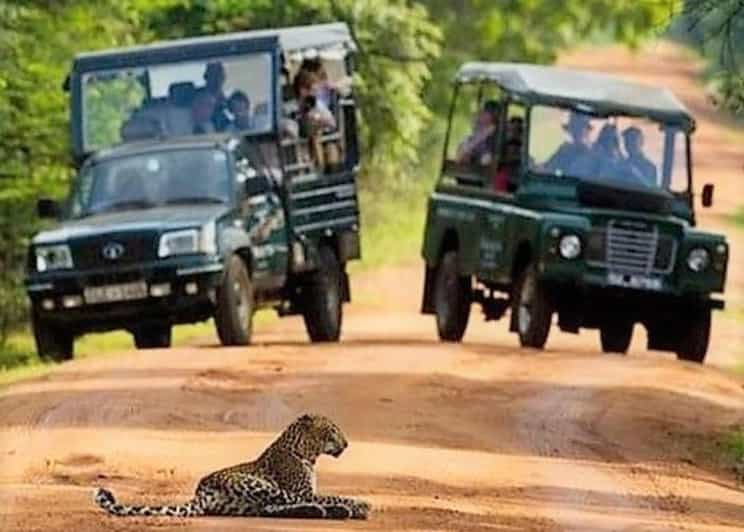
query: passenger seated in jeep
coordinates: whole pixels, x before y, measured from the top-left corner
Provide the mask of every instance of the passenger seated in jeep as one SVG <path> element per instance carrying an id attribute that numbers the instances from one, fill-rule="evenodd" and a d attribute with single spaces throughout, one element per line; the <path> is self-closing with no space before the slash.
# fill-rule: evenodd
<path id="1" fill-rule="evenodd" d="M 514 192 L 518 185 L 518 179 L 521 165 L 524 125 L 524 121 L 522 117 L 514 116 L 507 122 L 504 145 L 501 154 L 499 167 L 493 183 L 494 189 L 500 192 Z"/>
<path id="2" fill-rule="evenodd" d="M 247 95 L 242 91 L 236 90 L 231 95 L 228 100 L 227 105 L 229 111 L 232 116 L 232 121 L 228 129 L 232 131 L 240 131 L 253 129 L 254 125 L 254 121 L 251 111 L 251 102 Z"/>
<path id="3" fill-rule="evenodd" d="M 192 106 L 193 134 L 205 134 L 214 133 L 216 129 L 212 119 L 216 104 L 216 98 L 209 92 L 201 90 L 197 93 L 194 99 Z"/>
<path id="4" fill-rule="evenodd" d="M 224 65 L 218 61 L 214 61 L 207 64 L 204 73 L 205 86 L 202 90 L 208 93 L 214 98 L 214 102 L 211 120 L 214 127 L 217 131 L 223 131 L 230 125 L 230 120 L 227 114 L 227 99 L 224 93 L 224 87 L 226 76 Z"/>
<path id="5" fill-rule="evenodd" d="M 624 130 L 622 134 L 625 148 L 628 156 L 625 160 L 627 170 L 631 175 L 645 184 L 651 186 L 657 185 L 657 170 L 655 164 L 648 159 L 643 151 L 644 136 L 642 131 L 638 127 L 632 126 Z"/>
<path id="6" fill-rule="evenodd" d="M 591 129 L 590 115 L 579 112 L 571 112 L 568 123 L 563 125 L 563 129 L 569 134 L 570 140 L 563 143 L 544 165 L 544 169 L 550 173 L 564 175 L 586 175 L 585 168 L 591 159 L 591 152 L 589 144 L 589 133 Z"/>
<path id="7" fill-rule="evenodd" d="M 608 123 L 603 126 L 591 149 L 592 155 L 592 159 L 589 165 L 587 175 L 601 179 L 615 180 L 622 179 L 626 166 L 621 153 L 617 127 L 613 124 Z"/>
<path id="8" fill-rule="evenodd" d="M 484 106 L 477 116 L 473 127 L 473 131 L 459 146 L 457 152 L 457 162 L 463 164 L 486 166 L 490 163 L 493 158 L 498 119 L 500 114 L 501 104 L 493 99 L 485 102 Z"/>

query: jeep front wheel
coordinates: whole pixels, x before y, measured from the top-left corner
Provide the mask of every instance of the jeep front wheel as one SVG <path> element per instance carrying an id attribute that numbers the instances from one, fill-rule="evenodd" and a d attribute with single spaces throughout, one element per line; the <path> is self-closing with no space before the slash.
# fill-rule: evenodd
<path id="1" fill-rule="evenodd" d="M 681 332 L 681 336 L 676 353 L 678 359 L 702 364 L 705 360 L 709 343 L 711 327 L 711 309 L 706 307 L 692 310 Z"/>
<path id="2" fill-rule="evenodd" d="M 222 284 L 218 291 L 217 308 L 214 316 L 217 332 L 221 342 L 225 346 L 250 344 L 252 333 L 252 321 L 255 308 L 255 299 L 253 283 L 245 263 L 241 257 L 234 255 L 229 260 Z"/>
<path id="3" fill-rule="evenodd" d="M 303 288 L 303 315 L 306 328 L 310 340 L 315 343 L 326 342 L 337 342 L 340 336 L 343 316 L 341 284 L 342 280 L 341 266 L 333 250 L 327 246 L 322 246 L 319 250 L 319 267 L 311 276 L 308 282 Z"/>
<path id="4" fill-rule="evenodd" d="M 461 276 L 457 270 L 458 256 L 457 251 L 448 251 L 443 256 L 437 269 L 435 281 L 434 302 L 437 327 L 440 340 L 448 342 L 457 342 L 461 341 L 467 328 L 472 300 L 472 284 L 470 276 Z"/>
<path id="5" fill-rule="evenodd" d="M 633 323 L 623 320 L 614 320 L 601 326 L 600 331 L 600 339 L 602 351 L 606 353 L 626 354 L 629 348 L 632 339 L 633 329 Z"/>
<path id="6" fill-rule="evenodd" d="M 516 312 L 516 324 L 521 346 L 539 349 L 543 349 L 549 334 L 553 312 L 552 304 L 544 284 L 538 278 L 535 264 L 531 264 L 524 270 L 515 286 L 512 298 L 512 312 Z"/>
<path id="7" fill-rule="evenodd" d="M 74 336 L 72 332 L 41 318 L 34 313 L 32 320 L 33 331 L 38 354 L 40 358 L 47 359 L 59 362 L 70 360 L 74 357 Z"/>

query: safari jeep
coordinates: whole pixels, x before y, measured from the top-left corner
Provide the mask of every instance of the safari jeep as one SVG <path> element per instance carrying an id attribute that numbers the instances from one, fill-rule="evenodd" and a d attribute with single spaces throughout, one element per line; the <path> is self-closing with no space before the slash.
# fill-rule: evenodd
<path id="1" fill-rule="evenodd" d="M 648 330 L 648 349 L 675 352 L 680 359 L 703 363 L 708 348 L 712 310 L 724 307 L 724 302 L 711 296 L 724 290 L 729 248 L 724 237 L 696 229 L 690 139 L 695 123 L 685 108 L 670 92 L 585 72 L 523 64 L 471 63 L 462 66 L 456 77 L 441 177 L 429 202 L 423 247 L 426 270 L 422 312 L 435 315 L 439 336 L 443 341 L 460 341 L 465 333 L 472 303 L 480 303 L 486 320 L 497 320 L 510 311 L 510 331 L 517 333 L 522 346 L 541 349 L 546 344 L 555 314 L 560 330 L 576 333 L 582 328 L 599 329 L 603 352 L 626 353 L 636 322 Z M 702 205 L 711 205 L 713 186 L 703 187 Z"/>
<path id="2" fill-rule="evenodd" d="M 39 355 L 60 359 L 72 358 L 74 339 L 83 333 L 121 329 L 131 332 L 138 348 L 169 347 L 173 325 L 213 319 L 223 345 L 250 344 L 254 311 L 273 307 L 281 315 L 303 314 L 311 341 L 338 341 L 342 328 L 342 303 L 351 300 L 346 263 L 360 257 L 359 220 L 356 186 L 359 159 L 353 92 L 337 94 L 331 108 L 336 126 L 312 137 L 299 134 L 291 95 L 285 90 L 307 56 L 324 65 L 330 78 L 351 76 L 349 55 L 355 48 L 345 24 L 334 24 L 175 41 L 133 48 L 78 55 L 67 84 L 71 97 L 72 145 L 77 174 L 66 202 L 39 200 L 39 215 L 58 219 L 57 225 L 35 236 L 29 249 L 27 287 L 32 304 L 33 327 Z M 220 100 L 224 105 L 221 125 L 215 118 Z"/>

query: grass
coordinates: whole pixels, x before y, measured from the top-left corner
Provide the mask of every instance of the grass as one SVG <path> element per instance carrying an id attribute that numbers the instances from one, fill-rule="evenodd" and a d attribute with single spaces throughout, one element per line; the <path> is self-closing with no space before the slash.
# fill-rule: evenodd
<path id="1" fill-rule="evenodd" d="M 398 183 L 381 190 L 364 189 L 360 192 L 362 239 L 362 261 L 351 266 L 351 271 L 368 269 L 391 264 L 397 264 L 411 260 L 418 256 L 422 240 L 426 213 L 426 203 L 433 186 L 430 180 L 417 180 L 406 183 Z"/>
<path id="2" fill-rule="evenodd" d="M 16 381 L 47 374 L 54 368 L 55 364 L 43 361 L 36 355 L 32 334 L 27 330 L 17 332 L 12 335 L 4 348 L 0 349 L 0 387 Z M 133 349 L 134 345 L 131 335 L 123 330 L 109 333 L 87 335 L 76 341 L 75 346 L 75 358 L 99 357 Z M 215 335 L 213 325 L 210 321 L 202 323 L 175 327 L 173 331 L 173 345 L 182 345 L 192 342 L 196 339 Z"/>
<path id="3" fill-rule="evenodd" d="M 737 212 L 733 215 L 732 214 L 733 222 L 737 225 L 743 227 L 744 227 L 744 207 L 740 207 Z"/>
<path id="4" fill-rule="evenodd" d="M 744 426 L 739 426 L 734 429 L 725 436 L 722 443 L 725 462 L 729 464 L 740 482 L 744 482 Z"/>

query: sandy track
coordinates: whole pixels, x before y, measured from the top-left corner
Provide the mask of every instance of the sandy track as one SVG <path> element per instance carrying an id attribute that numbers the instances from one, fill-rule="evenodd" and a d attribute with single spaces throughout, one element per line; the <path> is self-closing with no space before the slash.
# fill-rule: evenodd
<path id="1" fill-rule="evenodd" d="M 463 345 L 438 344 L 432 319 L 416 314 L 421 283 L 419 264 L 354 277 L 356 304 L 348 309 L 343 343 L 329 346 L 309 346 L 300 320 L 288 319 L 261 329 L 251 349 L 217 349 L 212 338 L 188 348 L 130 353 L 104 359 L 77 361 L 62 366 L 49 377 L 21 383 L 0 392 L 0 530 L 329 530 L 416 530 L 719 531 L 744 529 L 744 492 L 708 462 L 699 437 L 744 420 L 744 382 L 715 367 L 679 363 L 668 356 L 645 352 L 640 327 L 630 356 L 624 358 L 598 355 L 596 334 L 553 335 L 546 353 L 519 350 L 505 323 L 484 324 L 476 311 Z M 188 499 L 198 478 L 211 470 L 255 456 L 293 417 L 304 411 L 319 411 L 337 420 L 352 443 L 341 459 L 322 458 L 318 465 L 320 490 L 368 498 L 376 508 L 369 522 L 337 523 L 228 519 L 115 519 L 95 509 L 91 500 L 93 486 L 108 485 L 122 500 L 161 503 Z M 718 314 L 711 362 L 724 365 L 741 354 L 742 332 L 740 321 Z M 741 273 L 732 271 L 733 302 L 741 302 Z M 704 219 L 704 226 L 722 223 L 716 215 Z M 742 235 L 732 232 L 737 255 Z M 606 65 L 619 58 L 608 52 Z M 706 138 L 721 134 L 711 127 Z M 672 73 L 676 64 L 664 58 Z M 576 55 L 567 61 L 588 61 Z"/>
<path id="2" fill-rule="evenodd" d="M 712 367 L 701 368 L 637 350 L 625 359 L 596 354 L 594 334 L 575 338 L 556 334 L 547 353 L 521 352 L 502 324 L 482 324 L 476 315 L 464 345 L 443 345 L 435 341 L 431 319 L 416 316 L 409 296 L 397 307 L 362 306 L 349 315 L 342 345 L 308 346 L 299 320 L 287 320 L 258 335 L 258 345 L 250 349 L 223 349 L 205 345 L 67 364 L 51 377 L 14 386 L 0 395 L 0 529 L 5 530 L 139 530 L 146 529 L 229 530 L 249 527 L 261 530 L 620 530 L 733 530 L 744 526 L 744 493 L 700 463 L 691 442 L 694 434 L 717 430 L 743 417 L 744 393 L 741 382 Z M 322 489 L 369 498 L 378 509 L 369 523 L 337 524 L 255 520 L 205 519 L 196 521 L 116 520 L 96 511 L 90 499 L 92 485 L 110 485 L 123 499 L 157 502 L 187 498 L 200 474 L 254 455 L 293 417 L 306 410 L 323 412 L 340 422 L 353 443 L 341 460 L 321 459 L 319 466 Z M 418 267 L 386 272 L 409 286 L 418 286 Z M 360 279 L 360 288 L 379 279 L 378 275 Z"/>

